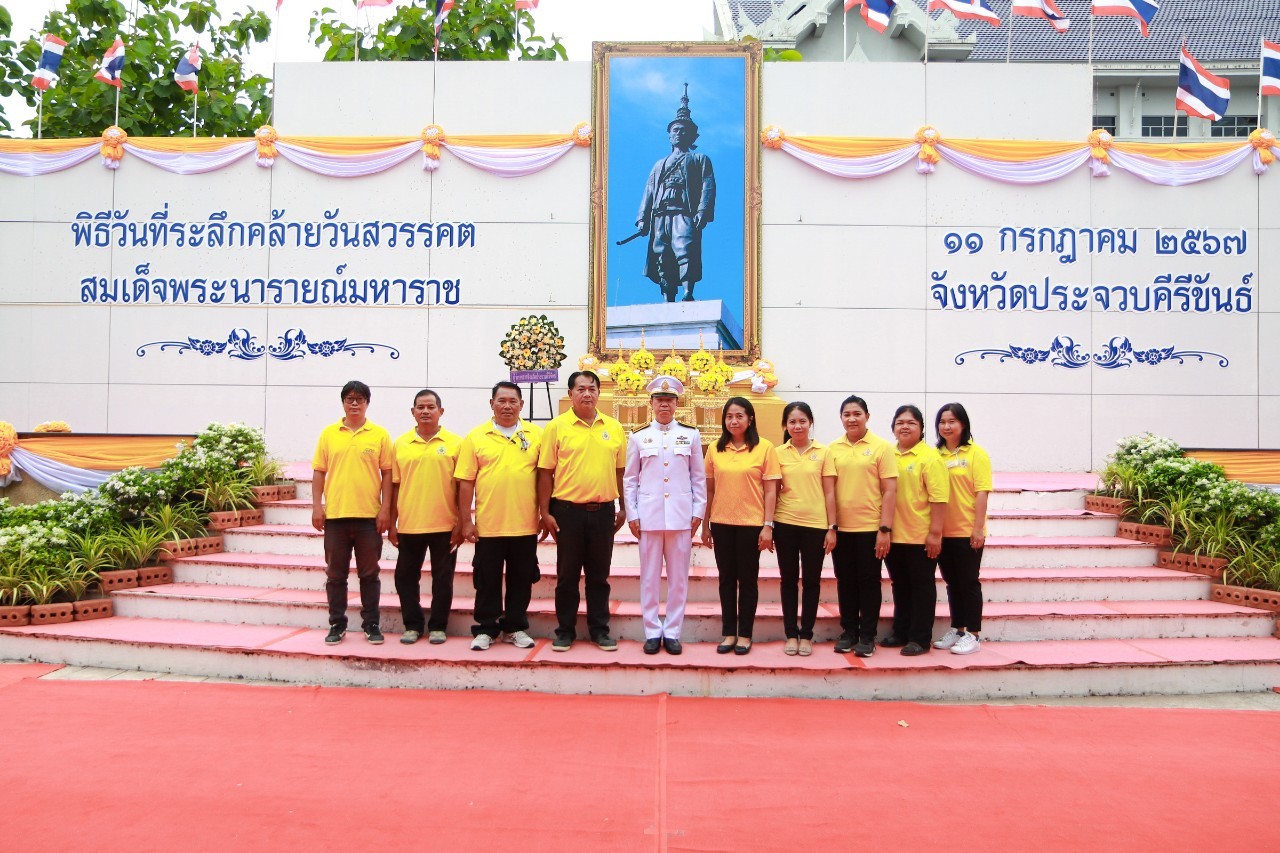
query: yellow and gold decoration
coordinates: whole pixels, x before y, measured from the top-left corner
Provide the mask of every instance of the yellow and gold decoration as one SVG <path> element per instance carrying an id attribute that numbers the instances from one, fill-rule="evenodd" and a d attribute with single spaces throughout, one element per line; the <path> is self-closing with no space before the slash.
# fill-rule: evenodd
<path id="1" fill-rule="evenodd" d="M 589 353 L 578 358 L 578 370 L 583 371 L 591 371 L 598 374 L 603 366 L 599 358 Z"/>
<path id="2" fill-rule="evenodd" d="M 658 371 L 660 375 L 670 376 L 677 379 L 682 383 L 688 382 L 689 371 L 684 359 L 677 354 L 673 345 L 671 352 L 662 362 Z"/>
<path id="3" fill-rule="evenodd" d="M 17 443 L 17 433 L 14 427 L 9 422 L 0 422 L 0 477 L 7 477 L 12 471 L 10 456 Z"/>
<path id="4" fill-rule="evenodd" d="M 575 145 L 582 147 L 591 147 L 593 136 L 593 131 L 591 125 L 586 122 L 580 122 L 572 129 L 571 136 Z"/>
<path id="5" fill-rule="evenodd" d="M 255 130 L 257 165 L 264 167 L 269 167 L 273 165 L 278 153 L 274 143 L 279 140 L 279 135 L 271 125 L 264 125 Z"/>
<path id="6" fill-rule="evenodd" d="M 72 430 L 69 424 L 63 421 L 48 421 L 38 424 L 33 431 L 37 433 L 71 433 Z"/>
<path id="7" fill-rule="evenodd" d="M 633 352 L 629 360 L 629 364 L 632 370 L 643 375 L 651 376 L 653 370 L 656 365 L 656 360 L 653 354 L 645 347 L 644 334 L 642 330 L 640 348 Z"/>
<path id="8" fill-rule="evenodd" d="M 696 374 L 700 374 L 709 370 L 715 365 L 715 357 L 705 349 L 700 338 L 700 343 L 699 350 L 690 356 L 688 361 L 688 365 L 691 375 Z"/>
<path id="9" fill-rule="evenodd" d="M 1249 138 L 1250 145 L 1255 149 L 1260 162 L 1264 167 L 1270 165 L 1275 159 L 1275 154 L 1272 150 L 1276 144 L 1276 138 L 1272 132 L 1265 128 L 1258 128 L 1250 133 Z"/>
<path id="10" fill-rule="evenodd" d="M 751 389 L 753 393 L 760 394 L 766 393 L 778 384 L 778 379 L 774 371 L 774 365 L 770 360 L 762 358 L 752 364 L 753 373 L 751 377 L 752 383 Z"/>
<path id="11" fill-rule="evenodd" d="M 128 139 L 127 133 L 120 127 L 113 125 L 105 129 L 102 135 L 100 150 L 103 165 L 111 169 L 117 169 L 125 153 L 124 146 Z"/>
<path id="12" fill-rule="evenodd" d="M 564 339 L 553 322 L 544 315 L 531 315 L 519 320 L 509 331 L 501 343 L 500 356 L 510 370 L 533 370 L 558 369 L 565 359 L 563 348 Z"/>

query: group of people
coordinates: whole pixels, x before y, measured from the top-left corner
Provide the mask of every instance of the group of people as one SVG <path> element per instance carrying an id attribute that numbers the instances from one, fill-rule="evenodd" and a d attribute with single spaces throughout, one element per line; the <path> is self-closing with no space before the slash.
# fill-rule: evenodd
<path id="1" fill-rule="evenodd" d="M 832 554 L 842 632 L 833 650 L 870 658 L 879 644 L 913 657 L 937 648 L 964 655 L 979 651 L 983 597 L 979 579 L 992 477 L 990 458 L 973 440 L 968 414 L 960 403 L 946 403 L 935 415 L 936 448 L 924 441 L 924 418 L 917 406 L 899 406 L 891 421 L 893 443 L 870 432 L 868 403 L 854 394 L 840 404 L 843 435 L 824 445 L 813 439 L 814 413 L 804 401 L 783 408 L 784 443 L 779 447 L 759 435 L 752 401 L 731 396 L 722 409 L 722 434 L 704 453 L 698 429 L 674 420 L 682 383 L 661 375 L 648 384 L 653 421 L 627 436 L 620 422 L 598 410 L 600 380 L 592 371 L 575 371 L 568 380 L 571 408 L 542 427 L 524 420 L 521 388 L 501 381 L 491 391 L 492 417 L 462 437 L 442 428 L 443 402 L 434 390 L 418 391 L 411 410 L 416 426 L 395 440 L 366 417 L 372 392 L 356 380 L 341 389 L 344 418 L 322 431 L 313 460 L 313 525 L 324 533 L 330 645 L 342 642 L 347 626 L 347 580 L 353 555 L 360 586 L 362 628 L 369 643 L 381 644 L 378 561 L 384 532 L 398 549 L 394 579 L 405 625 L 401 643 L 446 642 L 457 547 L 472 542 L 475 602 L 471 649 L 484 650 L 499 640 L 532 648 L 528 610 L 533 586 L 540 578 L 536 543 L 549 535 L 557 544 L 554 651 L 568 651 L 576 640 L 582 585 L 589 639 L 605 652 L 619 647 L 609 632 L 610 570 L 615 534 L 626 523 L 639 542 L 641 607 L 646 654 L 680 654 L 693 537 L 713 549 L 719 578 L 723 638 L 716 652 L 745 655 L 751 652 L 762 550 L 777 552 L 787 655 L 811 655 L 825 554 Z M 932 638 L 936 605 L 935 568 L 940 568 L 947 589 L 952 627 L 939 639 Z M 895 606 L 890 633 L 878 639 L 882 562 L 888 566 Z M 429 552 L 432 582 L 430 614 L 420 606 L 420 573 Z M 663 573 L 667 581 L 665 614 L 661 606 Z"/>

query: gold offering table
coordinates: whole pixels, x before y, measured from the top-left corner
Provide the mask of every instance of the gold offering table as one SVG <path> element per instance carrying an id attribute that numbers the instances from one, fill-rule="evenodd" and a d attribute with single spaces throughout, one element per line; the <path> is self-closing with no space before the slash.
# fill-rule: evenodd
<path id="1" fill-rule="evenodd" d="M 696 426 L 701 434 L 704 447 L 718 439 L 721 433 L 721 411 L 726 400 L 732 396 L 740 396 L 750 401 L 755 409 L 757 428 L 760 435 L 777 445 L 781 444 L 784 436 L 781 420 L 786 402 L 771 391 L 761 394 L 752 392 L 749 380 L 744 380 L 727 387 L 719 395 L 707 396 L 690 391 L 680 398 L 676 419 L 684 423 Z M 614 384 L 605 382 L 598 405 L 599 410 L 617 418 L 628 432 L 649 423 L 652 417 L 647 394 L 617 394 Z M 567 395 L 560 398 L 557 412 L 564 413 L 572 407 Z"/>

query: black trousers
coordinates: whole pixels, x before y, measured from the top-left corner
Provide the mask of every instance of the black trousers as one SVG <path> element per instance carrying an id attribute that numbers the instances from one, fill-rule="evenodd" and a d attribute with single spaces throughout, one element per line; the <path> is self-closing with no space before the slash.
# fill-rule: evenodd
<path id="1" fill-rule="evenodd" d="M 778 522 L 774 528 L 774 539 L 781 580 L 780 594 L 785 634 L 787 638 L 812 639 L 820 597 L 822 564 L 825 556 L 823 548 L 826 529 L 807 527 Z M 799 622 L 797 626 L 797 612 L 799 608 Z"/>
<path id="2" fill-rule="evenodd" d="M 946 586 L 951 615 L 951 627 L 964 628 L 972 632 L 980 632 L 983 606 L 983 597 L 979 575 L 983 549 L 974 549 L 967 537 L 943 537 L 939 562 L 939 567 Z"/>
<path id="3" fill-rule="evenodd" d="M 928 648 L 932 640 L 937 598 L 935 580 L 936 561 L 926 556 L 925 545 L 894 543 L 886 561 L 891 582 L 894 602 L 893 635 L 908 642 L 914 642 Z"/>
<path id="4" fill-rule="evenodd" d="M 751 637 L 758 603 L 758 583 L 760 558 L 759 537 L 762 527 L 711 523 L 713 549 L 719 577 L 719 593 L 722 611 L 722 632 L 724 636 Z"/>
<path id="5" fill-rule="evenodd" d="M 378 533 L 375 518 L 340 518 L 326 520 L 324 530 L 324 547 L 326 566 L 326 590 L 329 612 L 329 624 L 345 629 L 348 623 L 347 612 L 348 577 L 353 554 L 360 588 L 362 628 L 379 627 L 380 580 L 378 563 L 382 548 L 382 536 Z"/>
<path id="6" fill-rule="evenodd" d="M 837 584 L 837 595 L 843 632 L 856 640 L 869 643 L 875 639 L 882 601 L 881 584 L 881 560 L 875 556 L 876 531 L 862 532 L 837 532 L 837 543 L 832 555 Z"/>
<path id="7" fill-rule="evenodd" d="M 425 627 L 428 631 L 446 631 L 453 598 L 453 587 L 456 553 L 451 546 L 451 531 L 417 534 L 399 533 L 398 556 L 394 575 L 396 589 L 400 602 L 405 629 L 424 632 L 424 617 L 420 601 L 421 587 L 421 572 L 428 549 L 431 557 L 431 603 L 430 618 Z"/>
<path id="8" fill-rule="evenodd" d="M 588 629 L 592 640 L 608 633 L 610 584 L 608 580 L 613 547 L 615 510 L 615 502 L 601 502 L 595 511 L 552 498 L 549 510 L 559 526 L 557 545 L 557 579 L 555 602 L 559 635 L 575 639 L 578 608 L 580 603 L 579 582 L 585 574 L 585 587 Z"/>
<path id="9" fill-rule="evenodd" d="M 477 540 L 473 558 L 473 581 L 475 589 L 475 623 L 472 628 L 472 635 L 485 634 L 494 638 L 503 632 L 527 631 L 529 627 L 528 612 L 532 587 L 540 578 L 537 560 L 537 534 L 524 536 L 486 537 Z M 504 563 L 506 568 L 506 590 L 505 601 L 503 594 L 503 573 Z"/>

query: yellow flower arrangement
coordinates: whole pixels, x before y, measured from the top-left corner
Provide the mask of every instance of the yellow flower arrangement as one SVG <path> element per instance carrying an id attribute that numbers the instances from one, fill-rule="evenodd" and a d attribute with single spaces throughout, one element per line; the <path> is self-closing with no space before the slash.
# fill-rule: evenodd
<path id="1" fill-rule="evenodd" d="M 620 349 L 616 360 L 608 366 L 608 370 L 609 378 L 616 383 L 619 377 L 631 371 L 623 353 Z"/>
<path id="2" fill-rule="evenodd" d="M 678 355 L 673 350 L 671 354 L 664 359 L 660 366 L 659 374 L 670 376 L 679 380 L 683 383 L 687 382 L 689 373 L 688 369 L 683 359 Z"/>
<path id="3" fill-rule="evenodd" d="M 563 348 L 564 339 L 553 322 L 544 315 L 531 315 L 519 320 L 508 332 L 500 345 L 500 357 L 511 370 L 558 369 L 565 359 Z"/>
<path id="4" fill-rule="evenodd" d="M 577 362 L 579 370 L 587 370 L 598 373 L 602 367 L 600 360 L 595 356 L 588 353 L 580 357 Z"/>
<path id="5" fill-rule="evenodd" d="M 34 432 L 41 433 L 68 433 L 72 432 L 71 426 L 63 421 L 49 421 L 38 424 L 34 429 Z"/>
<path id="6" fill-rule="evenodd" d="M 647 377 L 633 371 L 627 370 L 618 376 L 614 381 L 620 391 L 629 394 L 638 394 L 644 389 L 648 382 Z"/>
<path id="7" fill-rule="evenodd" d="M 724 362 L 722 353 L 714 367 L 714 372 L 719 373 L 723 381 L 726 386 L 733 378 L 736 372 L 734 368 Z"/>
<path id="8" fill-rule="evenodd" d="M 691 371 L 695 371 L 701 373 L 708 371 L 715 365 L 715 359 L 713 355 L 700 346 L 699 350 L 691 355 L 688 361 L 688 366 Z"/>
<path id="9" fill-rule="evenodd" d="M 722 374 L 718 371 L 713 369 L 705 371 L 699 374 L 696 380 L 696 385 L 699 390 L 709 395 L 713 395 L 717 394 L 724 388 L 725 380 Z"/>

